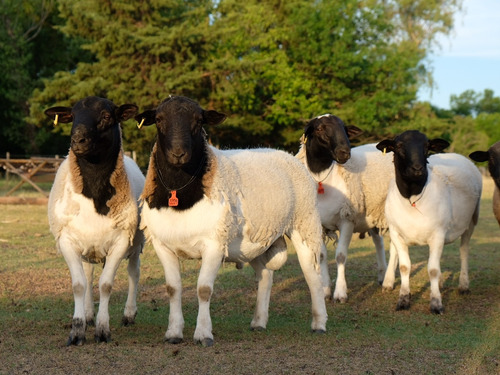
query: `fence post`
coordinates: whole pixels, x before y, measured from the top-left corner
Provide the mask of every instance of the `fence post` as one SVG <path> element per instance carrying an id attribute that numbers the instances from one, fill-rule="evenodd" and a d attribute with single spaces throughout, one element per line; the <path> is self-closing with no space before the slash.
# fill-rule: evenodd
<path id="1" fill-rule="evenodd" d="M 5 177 L 6 181 L 9 181 L 10 174 L 7 168 L 6 171 Z M 6 152 L 6 159 L 9 160 L 10 158 L 10 152 Z"/>

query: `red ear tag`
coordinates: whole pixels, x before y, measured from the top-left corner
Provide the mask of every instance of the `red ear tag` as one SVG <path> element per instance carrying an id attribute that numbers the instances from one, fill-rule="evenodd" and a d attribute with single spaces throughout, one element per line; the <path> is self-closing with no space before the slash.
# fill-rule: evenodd
<path id="1" fill-rule="evenodd" d="M 176 192 L 174 189 L 172 192 L 171 190 L 171 195 L 168 201 L 168 205 L 172 207 L 178 206 L 178 198 L 176 196 Z"/>
<path id="2" fill-rule="evenodd" d="M 411 204 L 412 207 L 416 207 L 416 202 L 414 202 L 412 203 Z"/>
<path id="3" fill-rule="evenodd" d="M 324 189 L 322 183 L 323 182 L 318 182 L 318 194 L 324 194 Z"/>

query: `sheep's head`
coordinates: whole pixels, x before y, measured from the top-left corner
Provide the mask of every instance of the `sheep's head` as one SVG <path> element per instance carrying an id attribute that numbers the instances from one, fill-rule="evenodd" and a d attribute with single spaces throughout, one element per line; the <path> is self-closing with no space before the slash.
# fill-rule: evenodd
<path id="1" fill-rule="evenodd" d="M 77 156 L 86 158 L 90 160 L 94 159 L 98 160 L 112 148 L 120 143 L 120 136 L 119 123 L 133 117 L 137 113 L 138 107 L 132 104 L 126 104 L 118 107 L 110 100 L 93 96 L 90 96 L 79 101 L 72 107 L 53 107 L 46 110 L 45 114 L 58 122 L 65 123 L 73 122 L 71 133 L 71 149 Z"/>
<path id="2" fill-rule="evenodd" d="M 306 150 L 309 168 L 315 173 L 318 173 L 325 169 L 330 167 L 333 161 L 343 164 L 349 160 L 351 148 L 349 138 L 352 138 L 362 133 L 360 129 L 354 126 L 346 126 L 342 120 L 336 116 L 328 114 L 317 117 L 309 121 L 304 130 L 304 135 L 306 142 Z"/>
<path id="3" fill-rule="evenodd" d="M 196 102 L 186 97 L 178 96 L 172 96 L 163 101 L 156 109 L 146 111 L 136 116 L 136 120 L 145 126 L 156 124 L 158 135 L 157 144 L 158 150 L 164 157 L 166 162 L 176 167 L 180 167 L 187 163 L 191 160 L 193 153 L 197 151 L 201 152 L 205 141 L 203 127 L 205 125 L 217 125 L 225 120 L 226 115 L 213 110 L 205 110 Z"/>
<path id="4" fill-rule="evenodd" d="M 415 130 L 412 130 L 404 132 L 392 139 L 387 139 L 380 142 L 376 147 L 381 151 L 394 152 L 394 162 L 396 179 L 396 183 L 401 194 L 406 198 L 421 192 L 428 178 L 428 172 L 427 167 L 429 152 L 441 152 L 450 145 L 447 141 L 439 138 L 429 140 L 426 135 Z"/>
<path id="5" fill-rule="evenodd" d="M 492 177 L 495 181 L 496 185 L 500 187 L 500 141 L 494 144 L 486 151 L 478 151 L 472 152 L 469 156 L 471 159 L 477 162 L 483 162 L 488 161 L 488 168 Z"/>

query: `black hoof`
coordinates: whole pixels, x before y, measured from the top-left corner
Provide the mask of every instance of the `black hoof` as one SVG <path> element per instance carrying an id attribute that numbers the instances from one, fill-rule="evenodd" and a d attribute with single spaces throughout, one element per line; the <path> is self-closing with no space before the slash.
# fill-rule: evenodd
<path id="1" fill-rule="evenodd" d="M 66 346 L 70 346 L 72 345 L 77 346 L 81 346 L 86 343 L 86 338 L 84 337 L 72 337 L 70 336 L 66 344 Z"/>
<path id="2" fill-rule="evenodd" d="M 314 334 L 326 334 L 326 330 L 320 329 L 313 329 L 310 331 Z"/>
<path id="3" fill-rule="evenodd" d="M 214 342 L 213 339 L 209 338 L 206 338 L 202 340 L 195 340 L 197 341 L 195 342 L 203 347 L 209 347 L 213 346 Z"/>
<path id="4" fill-rule="evenodd" d="M 111 335 L 110 333 L 106 333 L 102 332 L 104 333 L 94 335 L 94 339 L 96 343 L 107 343 L 111 342 Z"/>
<path id="5" fill-rule="evenodd" d="M 458 291 L 460 295 L 467 295 L 471 294 L 470 289 L 466 288 L 468 289 L 460 289 L 460 287 Z"/>
<path id="6" fill-rule="evenodd" d="M 266 330 L 266 328 L 259 326 L 255 327 L 250 327 L 250 330 L 253 331 L 258 332 L 262 332 Z"/>
<path id="7" fill-rule="evenodd" d="M 435 314 L 440 315 L 444 313 L 444 307 L 442 306 L 442 302 L 437 299 L 433 298 L 431 301 L 430 307 L 430 311 Z"/>
<path id="8" fill-rule="evenodd" d="M 92 318 L 88 320 L 86 320 L 86 324 L 88 327 L 92 327 L 95 326 L 95 322 L 93 318 Z"/>
<path id="9" fill-rule="evenodd" d="M 410 296 L 408 295 L 404 295 L 406 296 L 400 296 L 396 307 L 396 311 L 407 310 L 410 308 Z"/>
<path id="10" fill-rule="evenodd" d="M 129 317 L 123 316 L 122 319 L 122 326 L 130 326 L 135 324 L 135 317 Z"/>
<path id="11" fill-rule="evenodd" d="M 169 338 L 164 340 L 170 344 L 177 344 L 182 343 L 183 339 L 181 338 L 175 337 L 177 338 Z"/>

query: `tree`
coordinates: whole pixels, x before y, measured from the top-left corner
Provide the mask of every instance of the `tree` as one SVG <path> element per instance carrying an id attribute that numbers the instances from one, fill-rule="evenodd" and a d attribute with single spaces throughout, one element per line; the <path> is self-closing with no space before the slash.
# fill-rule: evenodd
<path id="1" fill-rule="evenodd" d="M 208 129 L 212 142 L 226 146 L 242 146 L 265 145 L 296 150 L 304 124 L 310 118 L 325 113 L 333 113 L 364 130 L 367 138 L 390 133 L 397 123 L 410 121 L 417 89 L 425 80 L 427 69 L 424 60 L 438 33 L 448 33 L 452 27 L 452 16 L 459 8 L 460 0 L 413 1 L 405 0 L 342 0 L 333 2 L 324 0 L 248 0 L 244 2 L 233 0 L 169 0 L 141 1 L 59 0 L 58 12 L 65 23 L 60 29 L 67 38 L 85 38 L 82 48 L 92 54 L 95 60 L 77 63 L 76 69 L 59 71 L 53 77 L 44 80 L 44 86 L 35 92 L 31 100 L 30 122 L 50 125 L 43 115 L 43 109 L 53 105 L 70 105 L 86 95 L 105 96 L 118 103 L 133 102 L 143 109 L 154 107 L 170 94 L 191 96 L 204 106 L 226 112 L 229 116 L 225 123 L 215 129 Z M 124 124 L 125 147 L 143 152 L 142 166 L 147 159 L 155 129 L 136 131 L 131 124 Z M 68 133 L 69 128 L 62 126 L 60 131 Z"/>

